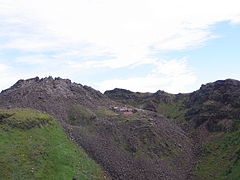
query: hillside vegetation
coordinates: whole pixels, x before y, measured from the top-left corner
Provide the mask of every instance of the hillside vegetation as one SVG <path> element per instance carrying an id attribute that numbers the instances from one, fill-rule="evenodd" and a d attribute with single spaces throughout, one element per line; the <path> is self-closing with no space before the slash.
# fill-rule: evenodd
<path id="1" fill-rule="evenodd" d="M 50 179 L 53 180 L 70 180 L 74 178 L 79 180 L 90 179 L 104 179 L 104 175 L 99 165 L 89 158 L 87 154 L 83 150 L 68 139 L 63 130 L 53 117 L 47 114 L 43 114 L 38 111 L 30 109 L 0 109 L 0 179 L 6 180 L 10 179 L 19 180 L 33 179 L 46 180 Z"/>
<path id="2" fill-rule="evenodd" d="M 202 147 L 202 150 L 201 155 L 197 163 L 196 169 L 195 171 L 198 178 L 199 179 L 203 180 L 204 179 L 215 180 L 213 179 L 224 180 L 238 180 L 240 177 L 240 132 L 238 129 L 238 131 L 222 134 L 224 133 L 218 133 L 214 135 L 216 139 Z"/>

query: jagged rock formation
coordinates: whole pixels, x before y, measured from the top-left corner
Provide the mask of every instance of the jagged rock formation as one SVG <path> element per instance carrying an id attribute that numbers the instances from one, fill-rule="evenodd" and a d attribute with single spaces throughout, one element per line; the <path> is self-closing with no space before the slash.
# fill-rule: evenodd
<path id="1" fill-rule="evenodd" d="M 2 91 L 0 98 L 0 104 L 3 106 L 12 108 L 15 107 L 29 107 L 53 114 L 60 120 L 66 121 L 67 117 L 67 112 L 69 107 L 74 104 L 81 104 L 89 108 L 95 108 L 102 105 L 105 106 L 110 106 L 112 102 L 101 93 L 87 86 L 83 86 L 80 84 L 72 83 L 70 80 L 66 79 L 48 77 L 46 78 L 40 79 L 37 77 L 32 79 L 24 80 L 20 80 L 10 88 Z"/>

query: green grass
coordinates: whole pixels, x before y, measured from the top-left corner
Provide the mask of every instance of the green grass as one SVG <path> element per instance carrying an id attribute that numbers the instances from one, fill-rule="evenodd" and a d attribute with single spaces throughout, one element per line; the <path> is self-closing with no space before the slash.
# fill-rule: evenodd
<path id="1" fill-rule="evenodd" d="M 35 127 L 40 127 L 50 123 L 53 122 L 53 117 L 47 114 L 40 113 L 37 111 L 30 109 L 13 109 L 15 110 L 0 109 L 0 124 L 4 124 L 9 125 L 9 126 L 23 129 L 27 129 Z"/>
<path id="2" fill-rule="evenodd" d="M 238 119 L 234 121 L 232 127 L 232 128 L 236 130 L 236 129 L 240 129 L 240 119 Z"/>
<path id="3" fill-rule="evenodd" d="M 240 132 L 239 130 L 234 132 L 222 134 L 223 133 L 219 133 L 218 137 L 215 141 L 210 143 L 203 147 L 201 159 L 198 161 L 196 169 L 196 173 L 200 180 L 201 179 L 205 179 L 232 180 L 236 180 L 240 179 Z"/>
<path id="4" fill-rule="evenodd" d="M 70 180 L 74 177 L 81 180 L 88 179 L 104 179 L 104 175 L 99 165 L 89 158 L 83 150 L 68 139 L 63 130 L 57 122 L 52 116 L 29 109 L 15 109 L 13 110 L 0 110 L 0 179 L 7 180 L 51 180 Z"/>
<path id="5" fill-rule="evenodd" d="M 112 110 L 103 106 L 99 106 L 96 110 L 96 112 L 94 113 L 96 113 L 98 117 L 108 117 L 117 116 L 118 114 Z"/>
<path id="6" fill-rule="evenodd" d="M 183 102 L 181 101 L 176 101 L 178 102 L 170 103 L 162 103 L 158 105 L 158 112 L 162 114 L 168 118 L 170 120 L 177 123 L 185 123 L 186 121 L 184 114 L 186 113 L 186 109 L 185 111 L 183 107 Z"/>
<path id="7" fill-rule="evenodd" d="M 96 117 L 96 115 L 89 109 L 88 108 L 81 105 L 73 105 L 69 110 L 68 112 L 70 124 L 73 125 L 88 125 L 95 121 Z"/>

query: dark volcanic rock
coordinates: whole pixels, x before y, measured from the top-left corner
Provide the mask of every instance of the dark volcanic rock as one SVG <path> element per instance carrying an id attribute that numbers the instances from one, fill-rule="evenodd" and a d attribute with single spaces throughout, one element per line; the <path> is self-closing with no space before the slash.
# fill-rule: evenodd
<path id="1" fill-rule="evenodd" d="M 187 100 L 186 105 L 190 110 L 186 113 L 188 120 L 192 122 L 196 128 L 204 124 L 206 125 L 209 131 L 228 131 L 234 129 L 234 121 L 240 118 L 240 81 L 229 79 L 225 80 L 217 81 L 216 82 L 207 84 L 206 85 L 202 85 L 200 89 L 190 94 L 188 101 Z"/>
<path id="2" fill-rule="evenodd" d="M 0 96 L 0 106 L 9 107 L 13 108 L 16 107 L 29 107 L 37 109 L 54 115 L 60 120 L 67 120 L 67 112 L 70 106 L 74 104 L 81 104 L 87 107 L 91 108 L 95 108 L 102 105 L 109 106 L 113 103 L 109 99 L 98 91 L 94 90 L 87 86 L 83 86 L 80 84 L 73 83 L 67 79 L 56 78 L 54 79 L 51 77 L 40 79 L 37 77 L 32 79 L 24 80 L 20 80 L 10 88 L 3 91 Z"/>

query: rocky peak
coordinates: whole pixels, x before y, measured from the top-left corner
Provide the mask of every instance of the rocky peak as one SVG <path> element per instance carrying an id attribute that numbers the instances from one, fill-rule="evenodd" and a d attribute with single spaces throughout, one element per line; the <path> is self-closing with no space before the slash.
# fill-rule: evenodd
<path id="1" fill-rule="evenodd" d="M 51 76 L 43 78 L 40 79 L 39 77 L 37 77 L 24 80 L 22 79 L 17 81 L 14 85 L 7 89 L 2 91 L 2 93 L 11 91 L 17 89 L 21 88 L 25 88 L 29 86 L 33 86 L 37 84 L 42 86 L 45 85 L 55 84 L 59 84 L 63 85 L 66 84 L 70 85 L 71 84 L 71 80 L 67 79 L 63 79 L 58 77 L 56 78 L 54 78 Z"/>
<path id="2" fill-rule="evenodd" d="M 186 104 L 189 109 L 187 113 L 187 117 L 195 124 L 195 127 L 201 126 L 202 124 L 206 124 L 209 130 L 213 131 L 230 130 L 234 128 L 234 123 L 236 119 L 239 119 L 240 115 L 240 81 L 229 79 L 225 80 L 220 80 L 213 83 L 209 83 L 205 85 L 202 85 L 200 89 L 190 94 L 188 100 Z"/>
<path id="3" fill-rule="evenodd" d="M 118 88 L 116 88 L 112 90 L 105 91 L 105 94 L 130 94 L 135 93 L 129 90 Z"/>
<path id="4" fill-rule="evenodd" d="M 227 79 L 225 80 L 221 80 L 211 83 L 205 84 L 207 85 L 202 85 L 200 89 L 192 93 L 191 92 L 190 99 L 192 102 L 201 103 L 205 102 L 210 100 L 219 102 L 225 104 L 230 104 L 236 107 L 239 107 L 240 105 L 240 81 L 231 79 Z"/>
<path id="5" fill-rule="evenodd" d="M 11 90 L 19 88 L 30 85 L 39 81 L 40 80 L 39 77 L 34 77 L 36 78 L 33 78 L 25 80 L 22 79 L 17 81 L 14 85 L 7 89 L 2 91 L 2 94 L 4 92 L 11 91 Z"/>
<path id="6" fill-rule="evenodd" d="M 153 97 L 152 97 L 155 102 L 160 103 L 169 103 L 173 102 L 173 101 L 175 97 L 175 96 L 174 94 L 166 93 L 165 91 L 159 90 L 157 92 L 153 94 Z"/>
<path id="7" fill-rule="evenodd" d="M 222 92 L 230 91 L 234 91 L 240 88 L 240 81 L 231 79 L 228 79 L 224 80 L 219 80 L 215 82 L 206 84 L 201 86 L 202 87 L 198 90 L 204 92 L 209 91 L 207 92 L 217 91 L 215 90 Z"/>
<path id="8" fill-rule="evenodd" d="M 112 103 L 107 97 L 100 92 L 90 87 L 75 83 L 71 82 L 69 79 L 55 78 L 50 76 L 42 79 L 37 77 L 25 80 L 20 80 L 11 87 L 3 91 L 0 95 L 0 106 L 5 107 L 27 107 L 36 109 L 47 112 L 51 114 L 55 115 L 60 119 L 66 119 L 65 113 L 72 104 L 81 104 L 87 107 L 91 108 L 95 108 L 102 105 L 110 106 Z"/>

